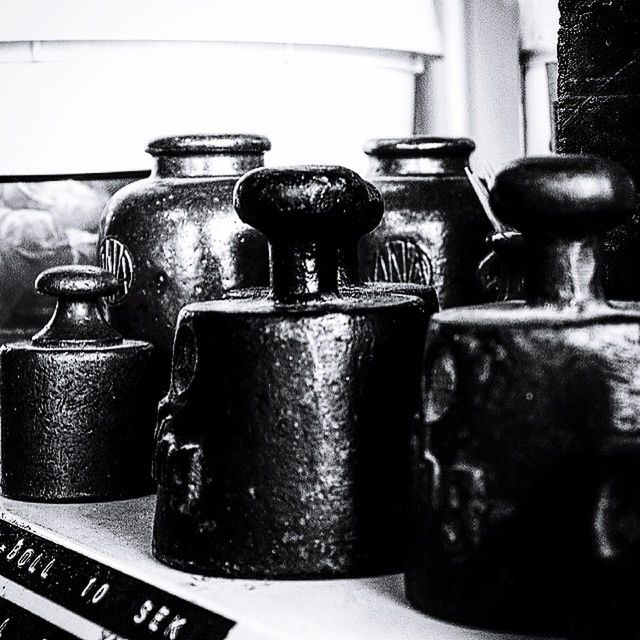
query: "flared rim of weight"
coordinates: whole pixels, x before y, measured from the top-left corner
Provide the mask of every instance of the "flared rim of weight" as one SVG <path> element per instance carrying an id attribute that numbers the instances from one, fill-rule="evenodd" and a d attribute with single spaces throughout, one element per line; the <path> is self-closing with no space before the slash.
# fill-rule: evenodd
<path id="1" fill-rule="evenodd" d="M 475 149 L 475 143 L 469 138 L 455 138 L 424 136 L 410 136 L 401 138 L 391 138 L 371 139 L 364 144 L 364 151 L 367 155 L 381 158 L 388 157 L 406 158 L 411 157 L 440 158 L 449 158 L 468 157 Z"/>
<path id="2" fill-rule="evenodd" d="M 242 154 L 251 153 L 259 154 L 271 150 L 271 141 L 266 136 L 251 134 L 191 134 L 170 136 L 156 139 L 150 142 L 146 152 L 153 156 L 167 155 L 175 156 L 238 153 Z"/>

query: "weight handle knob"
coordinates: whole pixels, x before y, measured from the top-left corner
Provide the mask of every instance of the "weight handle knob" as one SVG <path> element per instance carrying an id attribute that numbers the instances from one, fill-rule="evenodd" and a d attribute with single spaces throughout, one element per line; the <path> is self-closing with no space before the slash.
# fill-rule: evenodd
<path id="1" fill-rule="evenodd" d="M 60 298 L 80 298 L 95 299 L 117 293 L 119 286 L 117 278 L 111 273 L 100 268 L 86 265 L 70 265 L 47 269 L 38 276 L 35 282 L 36 289 L 39 293 Z"/>
<path id="2" fill-rule="evenodd" d="M 53 315 L 45 327 L 32 338 L 32 342 L 37 345 L 64 345 L 80 343 L 90 343 L 98 345 L 106 345 L 122 343 L 122 336 L 108 325 L 104 319 L 98 305 L 99 298 L 116 294 L 119 288 L 119 283 L 116 277 L 108 271 L 88 265 L 68 265 L 49 269 L 41 273 L 36 280 L 35 287 L 39 293 L 57 298 L 57 303 Z"/>
<path id="3" fill-rule="evenodd" d="M 548 234 L 574 239 L 599 234 L 623 222 L 634 213 L 636 204 L 634 183 L 631 177 L 621 165 L 611 161 L 588 155 L 552 155 L 547 156 L 524 158 L 507 165 L 497 176 L 490 193 L 491 208 L 499 219 L 529 236 Z"/>
<path id="4" fill-rule="evenodd" d="M 284 168 L 261 168 L 250 172 L 237 182 L 234 194 L 234 204 L 240 219 L 264 233 L 269 240 L 271 252 L 271 280 L 273 297 L 276 303 L 295 304 L 338 295 L 338 256 L 339 248 L 378 224 L 384 211 L 380 193 L 354 172 L 344 167 L 319 165 Z"/>
<path id="5" fill-rule="evenodd" d="M 497 176 L 490 193 L 491 208 L 498 218 L 524 234 L 526 239 L 525 267 L 526 297 L 532 303 L 583 307 L 591 303 L 602 302 L 604 298 L 601 257 L 602 249 L 602 233 L 623 222 L 635 212 L 636 196 L 634 184 L 628 173 L 617 163 L 592 156 L 566 155 L 523 158 L 508 165 Z"/>

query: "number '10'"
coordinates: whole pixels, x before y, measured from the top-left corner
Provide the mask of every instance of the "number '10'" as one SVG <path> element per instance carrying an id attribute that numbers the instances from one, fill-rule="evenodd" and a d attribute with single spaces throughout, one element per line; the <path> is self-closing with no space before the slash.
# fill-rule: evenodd
<path id="1" fill-rule="evenodd" d="M 109 590 L 109 583 L 104 583 L 96 589 L 94 591 L 94 587 L 97 580 L 95 577 L 92 577 L 87 584 L 80 595 L 83 597 L 90 595 L 92 591 L 93 593 L 90 600 L 91 604 L 96 604 L 100 602 Z"/>

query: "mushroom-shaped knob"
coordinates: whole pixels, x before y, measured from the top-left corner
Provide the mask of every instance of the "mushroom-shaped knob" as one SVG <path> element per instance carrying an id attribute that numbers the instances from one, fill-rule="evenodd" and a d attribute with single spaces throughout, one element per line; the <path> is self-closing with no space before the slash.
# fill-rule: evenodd
<path id="1" fill-rule="evenodd" d="M 122 342 L 122 336 L 108 325 L 102 316 L 97 304 L 99 298 L 115 294 L 119 288 L 119 283 L 116 277 L 108 271 L 92 266 L 69 265 L 51 268 L 41 273 L 35 281 L 36 290 L 41 294 L 58 297 L 56 309 L 48 324 L 32 338 L 33 343 L 39 345 L 49 345 L 71 343 L 97 343 L 104 345 Z"/>
<path id="2" fill-rule="evenodd" d="M 338 166 L 302 166 L 289 168 L 263 168 L 252 171 L 239 180 L 235 188 L 234 203 L 239 217 L 246 223 L 263 232 L 272 242 L 280 239 L 309 240 L 317 242 L 337 242 L 356 229 L 362 233 L 375 227 L 381 218 L 383 206 L 380 194 L 356 173 L 346 168 Z"/>
<path id="3" fill-rule="evenodd" d="M 622 222 L 634 213 L 636 205 L 636 195 L 633 181 L 624 168 L 614 162 L 587 155 L 554 155 L 524 158 L 507 165 L 497 176 L 490 193 L 491 208 L 499 219 L 527 235 L 538 235 L 547 234 L 576 239 L 598 234 Z"/>
<path id="4" fill-rule="evenodd" d="M 36 289 L 39 293 L 60 298 L 69 298 L 94 300 L 100 297 L 109 296 L 117 293 L 119 286 L 117 278 L 111 273 L 98 267 L 86 265 L 70 265 L 51 268 L 44 271 L 36 278 L 35 285 Z"/>
<path id="5" fill-rule="evenodd" d="M 338 249 L 339 281 L 341 285 L 351 286 L 362 284 L 359 272 L 358 247 L 359 240 L 378 226 L 382 218 L 384 208 L 381 193 L 372 183 L 364 182 L 370 194 L 369 202 L 363 206 L 350 217 L 351 226 L 346 230 L 343 240 Z"/>
<path id="6" fill-rule="evenodd" d="M 353 211 L 348 222 L 345 237 L 356 241 L 376 228 L 380 223 L 382 219 L 384 211 L 384 206 L 382 196 L 379 190 L 371 182 L 364 181 L 368 194 L 368 200 L 362 203 L 358 209 Z"/>
<path id="7" fill-rule="evenodd" d="M 344 245 L 374 228 L 380 221 L 383 211 L 382 199 L 378 191 L 353 171 L 339 166 L 303 166 L 288 168 L 262 168 L 249 172 L 239 180 L 235 188 L 234 203 L 240 219 L 266 234 L 271 246 L 271 263 L 273 295 L 276 302 L 297 304 L 324 295 L 337 295 L 338 253 Z"/>

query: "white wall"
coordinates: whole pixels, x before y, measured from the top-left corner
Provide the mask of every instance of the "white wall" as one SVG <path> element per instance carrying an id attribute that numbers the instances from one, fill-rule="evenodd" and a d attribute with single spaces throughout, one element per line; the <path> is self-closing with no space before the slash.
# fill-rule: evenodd
<path id="1" fill-rule="evenodd" d="M 488 164 L 494 169 L 523 154 L 521 99 L 519 24 L 518 4 L 516 0 L 438 0 L 437 9 L 443 37 L 443 59 L 434 63 L 425 100 L 430 107 L 419 126 L 424 131 L 435 134 L 472 137 L 478 145 L 474 160 L 477 165 Z"/>

